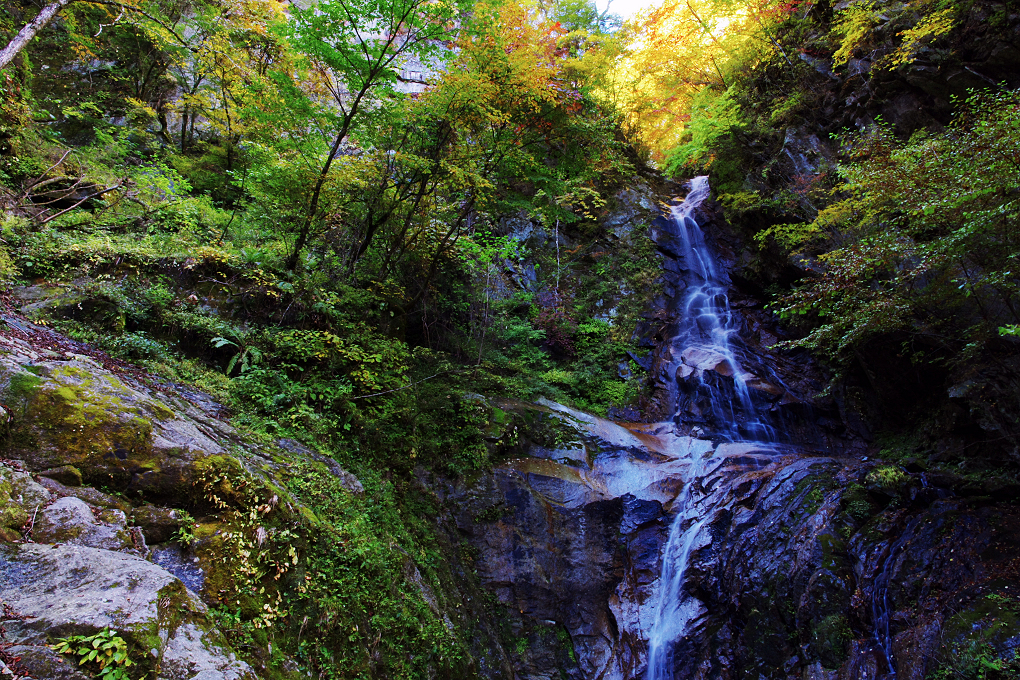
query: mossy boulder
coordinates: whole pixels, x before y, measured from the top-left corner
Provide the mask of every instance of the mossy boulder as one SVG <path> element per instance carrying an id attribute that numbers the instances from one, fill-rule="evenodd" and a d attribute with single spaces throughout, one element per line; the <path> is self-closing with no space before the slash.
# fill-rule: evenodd
<path id="1" fill-rule="evenodd" d="M 195 409 L 180 408 L 170 397 L 113 373 L 87 357 L 78 355 L 67 361 L 42 361 L 27 365 L 13 354 L 0 355 L 0 385 L 7 403 L 13 404 L 10 445 L 6 456 L 23 461 L 29 470 L 41 472 L 75 469 L 85 483 L 145 497 L 190 497 L 194 493 L 197 463 L 209 457 L 225 454 L 217 440 L 226 428 Z M 63 473 L 57 478 L 65 484 L 78 481 Z"/>
<path id="2" fill-rule="evenodd" d="M 8 541 L 20 538 L 21 530 L 28 523 L 35 512 L 53 499 L 49 491 L 34 481 L 28 474 L 5 465 L 0 465 L 0 540 Z"/>
<path id="3" fill-rule="evenodd" d="M 188 522 L 187 516 L 181 511 L 171 508 L 166 508 L 149 505 L 134 508 L 131 514 L 132 523 L 141 529 L 147 542 L 153 544 L 166 542 L 182 527 Z"/>
<path id="4" fill-rule="evenodd" d="M 40 645 L 59 637 L 93 634 L 106 628 L 116 631 L 135 650 L 136 662 L 152 669 L 155 680 L 189 680 L 202 673 L 219 680 L 254 680 L 255 676 L 247 665 L 237 659 L 211 621 L 206 606 L 176 578 L 164 569 L 141 558 L 116 552 L 70 545 L 0 544 L 0 597 L 20 618 L 8 618 L 2 622 L 10 642 L 22 645 Z"/>
<path id="5" fill-rule="evenodd" d="M 58 500 L 41 512 L 32 532 L 32 539 L 40 543 L 64 543 L 117 551 L 127 551 L 142 555 L 146 552 L 145 542 L 139 530 L 127 528 L 125 514 L 118 510 L 105 510 L 97 517 L 90 506 L 80 499 L 72 497 L 66 497 Z"/>
<path id="6" fill-rule="evenodd" d="M 47 645 L 14 645 L 5 648 L 5 652 L 11 656 L 19 659 L 17 666 L 28 673 L 30 678 L 45 678 L 49 680 L 91 680 L 89 675 L 80 670 L 77 663 L 65 658 Z"/>
<path id="7" fill-rule="evenodd" d="M 45 477 L 56 481 L 67 486 L 78 487 L 82 485 L 82 475 L 79 469 L 71 465 L 65 465 L 51 469 L 42 471 L 37 474 L 41 477 Z"/>
<path id="8" fill-rule="evenodd" d="M 56 497 L 72 497 L 79 498 L 94 507 L 108 509 L 116 509 L 126 512 L 132 507 L 123 499 L 99 491 L 91 487 L 81 486 L 66 486 L 51 478 L 39 475 L 37 479 L 39 485 Z"/>

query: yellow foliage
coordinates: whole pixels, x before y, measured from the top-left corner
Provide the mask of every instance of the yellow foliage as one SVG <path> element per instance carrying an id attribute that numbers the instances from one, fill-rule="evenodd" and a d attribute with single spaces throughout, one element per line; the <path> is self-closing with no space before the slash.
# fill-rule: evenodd
<path id="1" fill-rule="evenodd" d="M 772 0 L 732 3 L 721 0 L 666 0 L 663 4 L 625 26 L 630 46 L 617 62 L 609 82 L 601 94 L 622 110 L 626 130 L 633 141 L 654 160 L 661 161 L 667 152 L 679 144 L 687 129 L 696 95 L 707 88 L 723 92 L 728 86 L 726 74 L 727 64 L 735 61 L 735 57 L 752 64 L 776 51 L 775 40 L 770 37 L 772 27 L 781 14 Z"/>
<path id="2" fill-rule="evenodd" d="M 847 63 L 857 49 L 865 44 L 877 22 L 875 10 L 875 4 L 873 0 L 861 0 L 852 4 L 840 11 L 838 17 L 834 24 L 834 32 L 841 37 L 840 46 L 833 55 L 833 65 L 837 66 Z"/>
<path id="3" fill-rule="evenodd" d="M 917 53 L 923 45 L 949 32 L 954 24 L 953 9 L 944 9 L 926 16 L 912 28 L 898 33 L 904 39 L 898 49 L 883 61 L 884 65 L 891 68 L 911 63 L 915 58 Z"/>

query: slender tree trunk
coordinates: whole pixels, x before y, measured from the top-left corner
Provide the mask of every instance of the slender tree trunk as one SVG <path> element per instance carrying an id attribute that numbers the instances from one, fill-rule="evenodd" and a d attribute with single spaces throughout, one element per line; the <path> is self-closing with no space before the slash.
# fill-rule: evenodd
<path id="1" fill-rule="evenodd" d="M 31 40 L 43 28 L 54 18 L 59 11 L 75 0 L 56 0 L 45 6 L 35 19 L 25 26 L 21 30 L 0 53 L 0 69 L 6 67 L 14 58 Z"/>
<path id="2" fill-rule="evenodd" d="M 311 198 L 294 246 L 294 249 L 286 264 L 286 268 L 291 271 L 296 268 L 301 252 L 305 246 L 318 211 L 318 205 L 322 189 L 326 181 L 334 159 L 349 128 L 351 116 L 350 113 L 346 118 L 330 149 L 329 154 L 314 186 Z"/>
<path id="3" fill-rule="evenodd" d="M 187 141 L 187 135 L 189 112 L 187 105 L 185 105 L 182 115 L 180 135 L 180 147 L 182 155 L 186 151 Z"/>

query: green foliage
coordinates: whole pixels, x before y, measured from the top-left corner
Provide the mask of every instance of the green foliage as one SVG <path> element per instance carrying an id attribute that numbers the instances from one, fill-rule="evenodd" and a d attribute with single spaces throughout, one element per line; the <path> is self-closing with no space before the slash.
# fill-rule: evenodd
<path id="1" fill-rule="evenodd" d="M 236 341 L 223 337 L 214 337 L 211 342 L 215 348 L 232 347 L 236 352 L 227 363 L 225 374 L 230 375 L 235 367 L 239 367 L 239 372 L 243 373 L 260 363 L 263 357 L 262 352 L 258 347 L 251 345 L 246 337 L 238 334 Z"/>
<path id="2" fill-rule="evenodd" d="M 171 541 L 175 541 L 180 543 L 185 546 L 189 546 L 195 539 L 195 530 L 198 525 L 193 517 L 187 511 L 178 510 L 177 512 L 180 524 L 179 528 L 175 531 L 171 537 Z"/>
<path id="3" fill-rule="evenodd" d="M 1020 611 L 1016 599 L 1008 595 L 992 592 L 979 599 L 968 607 L 947 619 L 943 636 L 945 641 L 932 665 L 927 676 L 931 680 L 948 680 L 952 678 L 967 680 L 1003 680 L 1014 677 L 1020 670 L 1020 655 L 1006 642 L 1017 634 Z"/>
<path id="4" fill-rule="evenodd" d="M 920 335 L 936 333 L 958 346 L 971 345 L 970 353 L 991 339 L 1011 316 L 993 310 L 1014 308 L 1020 294 L 1017 276 L 1019 205 L 1011 190 L 1014 174 L 1014 150 L 1020 142 L 1020 127 L 1014 112 L 1020 100 L 1015 92 L 986 90 L 961 101 L 953 124 L 943 133 L 917 133 L 906 143 L 896 140 L 888 126 L 880 126 L 860 138 L 852 135 L 842 138 L 851 162 L 840 167 L 842 197 L 787 243 L 801 243 L 816 234 L 838 232 L 843 245 L 820 256 L 824 272 L 781 301 L 778 312 L 788 320 L 808 313 L 819 322 L 799 344 L 817 349 L 838 360 L 846 360 L 858 346 L 877 335 L 901 330 Z"/>
<path id="5" fill-rule="evenodd" d="M 104 680 L 132 680 L 128 670 L 136 664 L 129 657 L 128 643 L 116 632 L 108 627 L 90 636 L 76 635 L 57 639 L 52 647 L 59 653 L 76 656 L 80 666 L 87 666 L 94 671 L 94 677 Z"/>
<path id="6" fill-rule="evenodd" d="M 867 495 L 866 489 L 862 485 L 854 483 L 847 488 L 843 495 L 843 500 L 847 514 L 857 522 L 864 522 L 872 515 L 873 511 L 872 507 Z"/>
<path id="7" fill-rule="evenodd" d="M 308 670 L 343 677 L 366 675 L 416 679 L 431 668 L 456 677 L 467 652 L 455 630 L 450 630 L 426 595 L 442 597 L 438 571 L 443 560 L 426 517 L 433 513 L 429 498 L 407 488 L 407 496 L 391 483 L 363 475 L 367 498 L 354 497 L 323 465 L 304 462 L 295 466 L 287 487 L 314 511 L 317 519 L 316 540 L 310 545 L 307 563 L 302 563 L 304 583 L 288 597 L 293 619 L 317 622 L 315 633 L 298 639 L 297 658 Z"/>
<path id="8" fill-rule="evenodd" d="M 891 465 L 883 465 L 876 468 L 869 472 L 866 478 L 867 483 L 875 485 L 883 489 L 892 491 L 903 485 L 908 479 L 908 475 L 901 468 Z"/>
<path id="9" fill-rule="evenodd" d="M 707 88 L 695 95 L 691 107 L 691 121 L 687 128 L 686 136 L 690 138 L 667 154 L 665 169 L 669 174 L 678 175 L 693 169 L 706 169 L 711 168 L 716 159 L 716 153 L 723 141 L 731 136 L 744 125 L 744 120 L 739 104 L 734 100 L 730 90 L 719 93 Z M 790 108 L 798 106 L 800 101 L 796 101 Z"/>

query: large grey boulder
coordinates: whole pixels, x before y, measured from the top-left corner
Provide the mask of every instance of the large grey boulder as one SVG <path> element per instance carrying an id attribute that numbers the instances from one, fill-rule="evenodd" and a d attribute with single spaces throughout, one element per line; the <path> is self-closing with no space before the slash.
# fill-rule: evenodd
<path id="1" fill-rule="evenodd" d="M 116 551 L 133 551 L 140 555 L 145 553 L 145 542 L 140 530 L 127 528 L 125 514 L 119 510 L 105 510 L 101 516 L 106 521 L 101 521 L 95 516 L 91 507 L 83 501 L 74 497 L 66 497 L 58 500 L 43 510 L 33 528 L 32 539 L 39 543 L 64 543 Z"/>
<path id="2" fill-rule="evenodd" d="M 112 371 L 85 355 L 72 355 L 62 360 L 28 356 L 15 339 L 0 336 L 0 397 L 16 414 L 10 425 L 13 434 L 6 457 L 23 461 L 29 470 L 49 474 L 72 467 L 81 471 L 84 483 L 144 495 L 145 499 L 194 495 L 198 475 L 211 464 L 208 459 L 226 454 L 222 442 L 234 437 L 234 430 L 184 400 L 152 389 Z M 76 481 L 61 473 L 60 482 Z"/>
<path id="3" fill-rule="evenodd" d="M 210 621 L 206 606 L 175 577 L 160 567 L 133 555 L 73 545 L 0 544 L 0 597 L 20 618 L 3 621 L 9 642 L 22 645 L 40 645 L 53 638 L 77 634 L 92 634 L 109 626 L 139 649 L 152 650 L 157 668 L 156 680 L 190 680 L 197 674 L 206 673 L 206 677 L 227 680 L 252 680 L 256 677 L 245 663 L 237 659 Z"/>

